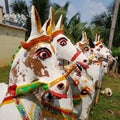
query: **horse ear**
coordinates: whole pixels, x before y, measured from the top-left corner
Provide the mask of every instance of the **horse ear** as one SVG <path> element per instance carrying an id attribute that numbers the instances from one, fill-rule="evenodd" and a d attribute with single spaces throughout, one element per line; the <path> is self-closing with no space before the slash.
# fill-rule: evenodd
<path id="1" fill-rule="evenodd" d="M 81 42 L 84 42 L 84 31 L 82 31 L 82 37 Z"/>
<path id="2" fill-rule="evenodd" d="M 95 44 L 98 40 L 98 36 L 96 32 L 95 41 L 94 40 Z"/>
<path id="3" fill-rule="evenodd" d="M 82 31 L 82 38 L 80 42 L 82 43 L 80 44 L 84 44 L 88 43 L 87 36 L 86 32 Z"/>
<path id="4" fill-rule="evenodd" d="M 52 29 L 55 29 L 55 22 L 54 15 L 54 11 L 52 7 L 50 7 L 49 15 L 50 23 L 52 27 Z"/>
<path id="5" fill-rule="evenodd" d="M 54 15 L 54 11 L 52 7 L 50 7 L 49 14 L 49 18 L 48 19 L 44 24 L 42 28 L 43 29 L 45 34 L 49 35 L 53 34 L 52 33 L 55 29 L 55 24 Z"/>
<path id="6" fill-rule="evenodd" d="M 55 24 L 54 15 L 54 11 L 52 7 L 50 7 L 49 14 L 49 20 L 50 20 L 48 25 L 47 23 L 47 29 L 46 27 L 47 32 L 48 36 L 49 34 L 50 36 L 55 29 Z"/>
<path id="7" fill-rule="evenodd" d="M 84 34 L 85 41 L 87 41 L 87 35 L 85 31 Z"/>
<path id="8" fill-rule="evenodd" d="M 98 35 L 98 41 L 100 41 L 100 35 Z"/>
<path id="9" fill-rule="evenodd" d="M 41 21 L 37 11 L 35 7 L 36 6 L 32 6 L 31 11 L 31 31 L 29 39 L 28 37 L 28 41 L 29 41 L 37 37 L 40 37 L 42 32 L 44 32 L 42 30 Z"/>
<path id="10" fill-rule="evenodd" d="M 49 34 L 48 33 L 48 27 L 50 24 L 50 19 L 46 20 L 46 21 L 43 26 L 42 29 L 45 35 Z M 51 31 L 50 30 L 50 32 L 51 32 Z"/>
<path id="11" fill-rule="evenodd" d="M 63 16 L 61 15 L 55 27 L 55 30 L 63 29 L 62 20 L 63 20 Z"/>

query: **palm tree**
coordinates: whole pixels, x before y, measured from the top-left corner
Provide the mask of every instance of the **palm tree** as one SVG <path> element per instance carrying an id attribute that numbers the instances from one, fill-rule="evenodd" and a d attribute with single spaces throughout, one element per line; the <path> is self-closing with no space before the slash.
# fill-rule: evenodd
<path id="1" fill-rule="evenodd" d="M 104 42 L 107 46 L 108 42 L 108 40 L 110 31 L 111 21 L 111 15 L 112 7 L 111 5 L 108 9 L 108 12 L 106 13 L 104 12 L 99 15 L 94 16 L 92 20 L 91 24 L 95 25 L 94 30 L 92 31 L 96 32 L 95 35 L 96 33 L 101 35 L 102 38 L 104 38 Z"/>
<path id="2" fill-rule="evenodd" d="M 99 17 L 99 19 L 95 19 L 95 16 L 92 22 L 93 23 L 94 23 L 96 27 L 101 27 L 102 25 L 103 30 L 101 31 L 102 35 L 102 36 L 105 40 L 104 42 L 108 43 L 106 44 L 107 46 L 109 41 L 110 32 L 111 24 L 113 19 L 112 18 L 113 14 L 112 16 L 115 6 L 115 2 L 114 0 L 113 4 L 108 7 L 108 11 L 106 16 L 104 17 L 103 18 L 98 15 Z M 111 38 L 110 36 L 111 40 L 112 38 L 113 37 L 113 40 L 114 40 L 113 43 L 110 43 L 109 44 L 111 44 L 113 53 L 113 56 L 118 56 L 120 58 L 120 54 L 119 55 L 120 51 L 120 41 L 119 43 L 120 37 L 120 5 L 118 9 L 118 14 L 116 20 L 116 26 L 115 26 L 111 28 L 115 30 L 114 32 L 114 36 L 112 36 Z M 98 24 L 101 23 L 101 19 L 102 21 L 107 20 L 103 23 L 105 24 Z M 120 60 L 119 58 L 118 60 L 118 63 L 120 63 Z M 120 73 L 120 69 L 119 69 L 120 67 L 119 67 L 118 67 Z M 95 21 L 100 21 L 98 22 Z M 120 64 L 119 65 L 117 66 L 120 66 Z M 107 19 L 104 19 L 105 18 Z M 113 33 L 113 30 L 112 31 Z"/>
<path id="3" fill-rule="evenodd" d="M 26 35 L 26 39 L 29 37 L 31 29 L 31 22 L 30 13 L 28 12 L 29 10 L 29 5 L 28 7 L 26 1 L 21 0 L 17 0 L 13 2 L 13 4 L 12 2 L 10 6 L 13 13 L 18 14 L 24 14 L 25 15 L 27 19 L 25 28 L 27 29 Z"/>
<path id="4" fill-rule="evenodd" d="M 80 40 L 81 40 L 82 35 L 82 31 L 86 31 L 86 23 L 84 23 L 80 22 L 80 14 L 78 11 L 70 20 L 67 25 L 66 28 L 67 28 L 66 33 L 67 35 L 68 33 L 68 35 L 72 40 L 72 41 L 74 44 Z"/>
<path id="5" fill-rule="evenodd" d="M 27 3 L 25 1 L 21 0 L 17 0 L 13 2 L 13 4 L 12 2 L 10 6 L 11 8 L 13 13 L 18 14 L 18 13 L 21 14 L 29 15 Z"/>
<path id="6" fill-rule="evenodd" d="M 109 40 L 109 45 L 108 45 L 111 50 L 114 34 L 116 24 L 117 18 L 119 7 L 119 5 L 120 1 L 118 0 L 115 1 L 115 5 L 114 12 L 112 22 L 110 33 Z"/>
<path id="7" fill-rule="evenodd" d="M 20 0 L 15 0 L 10 6 L 12 10 L 12 12 L 18 14 L 16 13 L 23 14 L 27 17 L 26 28 L 28 31 L 26 33 L 26 39 L 29 37 L 31 29 L 31 21 L 30 12 L 29 12 L 32 5 L 35 5 L 36 9 L 37 9 L 38 13 L 40 16 L 42 24 L 43 24 L 48 17 L 50 2 L 49 4 L 49 0 L 31 0 L 30 4 L 31 3 L 28 7 L 26 1 Z"/>
<path id="8" fill-rule="evenodd" d="M 111 4 L 108 8 L 108 10 L 107 14 L 103 13 L 100 15 L 94 16 L 92 22 L 90 22 L 96 26 L 96 27 L 100 27 L 104 30 L 100 31 L 98 31 L 101 35 L 101 37 L 103 37 L 105 41 L 103 41 L 107 44 L 105 45 L 108 45 L 110 33 L 110 31 L 112 20 L 112 18 L 113 14 L 112 16 L 114 9 L 115 5 L 113 1 L 112 6 Z M 113 40 L 114 38 L 114 43 L 113 41 L 112 46 L 117 47 L 119 47 L 120 45 L 119 38 L 120 40 L 120 21 L 119 23 L 120 19 L 120 7 L 119 5 L 118 15 L 117 17 L 115 30 Z"/>
<path id="9" fill-rule="evenodd" d="M 48 18 L 49 10 L 50 5 L 49 0 L 32 0 L 31 5 L 34 5 L 36 8 L 41 19 L 41 23 L 44 24 L 44 23 L 47 19 Z"/>
<path id="10" fill-rule="evenodd" d="M 65 34 L 69 37 L 73 44 L 74 44 L 80 40 L 82 36 L 82 30 L 86 30 L 84 31 L 88 30 L 88 31 L 91 29 L 86 28 L 86 23 L 84 23 L 80 22 L 80 13 L 78 12 L 68 21 L 67 17 L 66 17 L 68 10 L 68 8 L 70 4 L 70 2 L 66 2 L 65 5 L 61 6 L 55 3 L 52 5 L 55 11 L 55 21 L 57 22 L 58 19 L 61 14 L 62 14 L 64 19 L 63 20 Z"/>
<path id="11" fill-rule="evenodd" d="M 68 8 L 70 4 L 70 2 L 66 2 L 63 6 L 61 6 L 57 4 L 56 3 L 52 4 L 52 6 L 55 12 L 55 22 L 56 20 L 56 23 L 62 13 L 63 17 L 63 24 L 66 25 L 67 23 L 67 17 L 66 17 L 68 10 Z"/>

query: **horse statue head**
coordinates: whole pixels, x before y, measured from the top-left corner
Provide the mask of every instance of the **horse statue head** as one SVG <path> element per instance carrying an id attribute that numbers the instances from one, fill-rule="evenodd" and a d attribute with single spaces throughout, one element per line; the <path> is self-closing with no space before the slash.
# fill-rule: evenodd
<path id="1" fill-rule="evenodd" d="M 90 46 L 92 46 L 91 48 L 89 45 L 89 41 L 92 39 L 89 38 L 88 40 L 86 32 L 82 31 L 82 39 L 78 42 L 76 44 L 77 49 L 81 50 L 88 59 L 89 60 L 89 64 L 92 60 L 95 60 L 95 56 L 96 57 L 92 49 L 93 47 L 94 49 L 94 44 Z"/>
<path id="2" fill-rule="evenodd" d="M 95 91 L 92 79 L 87 73 L 81 66 L 78 65 L 80 64 L 76 64 L 76 66 L 74 66 L 74 70 L 69 74 L 68 79 L 69 82 L 72 89 L 73 102 L 74 108 L 75 113 L 76 111 L 77 117 L 77 118 L 82 119 L 86 119 L 88 117 L 90 110 L 91 106 L 94 96 L 95 92 L 94 94 Z M 70 65 L 64 66 L 65 71 L 69 71 L 71 64 Z"/>
<path id="3" fill-rule="evenodd" d="M 57 54 L 56 50 L 52 44 L 53 38 L 49 35 L 44 34 L 39 17 L 37 11 L 34 6 L 32 6 L 31 13 L 31 22 L 32 28 L 30 36 L 27 41 L 28 42 L 21 42 L 21 46 L 22 46 L 15 56 L 11 66 L 9 78 L 9 84 L 7 92 L 5 97 L 0 105 L 0 112 L 1 120 L 15 119 L 19 120 L 26 119 L 24 120 L 33 119 L 57 119 L 58 117 L 62 119 L 67 119 L 67 117 L 71 117 L 71 118 L 75 117 L 73 113 L 72 114 L 72 109 L 73 109 L 71 92 L 69 84 L 66 78 L 69 73 L 62 74 L 64 73 L 61 70 L 56 67 L 57 65 Z M 36 92 L 37 95 L 40 101 L 36 100 L 32 93 L 28 95 L 28 93 L 34 92 L 32 91 Z M 9 115 L 6 116 L 6 111 L 9 111 Z M 38 88 L 39 88 L 39 91 L 34 91 Z M 67 103 L 67 105 L 64 104 Z"/>
<path id="4" fill-rule="evenodd" d="M 97 33 L 95 39 L 94 44 L 95 46 L 93 50 L 95 54 L 96 54 L 99 59 L 100 57 L 104 59 L 109 59 L 111 56 L 111 52 L 103 43 L 101 38 L 100 40 L 100 35 L 97 35 Z"/>
<path id="5" fill-rule="evenodd" d="M 87 68 L 88 60 L 86 56 L 84 55 L 82 51 L 76 49 L 76 48 L 72 43 L 70 40 L 64 33 L 62 21 L 63 18 L 62 15 L 60 17 L 57 23 L 55 24 L 54 16 L 54 12 L 51 6 L 50 11 L 49 17 L 48 19 L 43 26 L 44 31 L 47 35 L 51 35 L 53 39 L 52 45 L 55 46 L 55 47 L 57 51 L 57 56 L 59 59 L 63 59 L 68 61 L 71 62 L 75 63 L 79 61 L 83 67 Z"/>

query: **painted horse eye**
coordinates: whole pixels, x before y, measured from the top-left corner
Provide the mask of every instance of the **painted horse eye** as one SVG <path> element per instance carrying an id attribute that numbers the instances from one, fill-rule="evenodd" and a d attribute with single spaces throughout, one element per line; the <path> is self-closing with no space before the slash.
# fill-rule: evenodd
<path id="1" fill-rule="evenodd" d="M 88 95 L 89 94 L 87 90 L 85 89 L 83 89 L 80 94 L 84 96 L 84 95 Z"/>
<path id="2" fill-rule="evenodd" d="M 38 49 L 35 53 L 37 57 L 38 56 L 41 60 L 42 59 L 50 58 L 52 55 L 50 50 L 46 48 L 42 48 Z"/>
<path id="3" fill-rule="evenodd" d="M 80 94 L 83 96 L 90 94 L 89 93 L 88 89 L 87 91 L 86 89 L 86 88 L 82 90 Z"/>
<path id="4" fill-rule="evenodd" d="M 77 86 L 80 84 L 79 80 L 73 80 L 74 85 Z"/>
<path id="5" fill-rule="evenodd" d="M 100 51 L 99 47 L 97 50 L 98 51 Z"/>
<path id="6" fill-rule="evenodd" d="M 91 51 L 92 52 L 94 52 L 92 48 Z"/>
<path id="7" fill-rule="evenodd" d="M 101 45 L 98 47 L 103 48 L 103 45 Z"/>
<path id="8" fill-rule="evenodd" d="M 82 61 L 85 63 L 88 61 L 86 59 Z"/>
<path id="9" fill-rule="evenodd" d="M 61 38 L 56 41 L 62 46 L 68 45 L 67 44 L 67 39 L 65 38 Z"/>
<path id="10" fill-rule="evenodd" d="M 91 91 L 92 90 L 88 87 L 86 87 L 81 91 L 81 95 L 84 96 L 89 95 Z"/>
<path id="11" fill-rule="evenodd" d="M 79 77 L 81 77 L 81 73 L 79 73 L 75 74 Z"/>
<path id="12" fill-rule="evenodd" d="M 87 47 L 84 48 L 85 51 L 89 51 L 89 48 Z"/>

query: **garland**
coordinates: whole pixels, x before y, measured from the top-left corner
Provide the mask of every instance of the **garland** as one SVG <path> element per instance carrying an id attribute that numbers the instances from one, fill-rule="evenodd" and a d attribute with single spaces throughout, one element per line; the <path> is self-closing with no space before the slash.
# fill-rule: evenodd
<path id="1" fill-rule="evenodd" d="M 50 117 L 51 119 L 51 116 L 53 120 L 54 119 L 56 118 L 58 120 L 75 120 L 76 118 L 76 114 L 73 113 L 72 110 L 65 109 L 63 108 L 59 108 L 55 106 L 53 106 L 49 103 L 42 101 L 41 102 L 44 107 L 42 108 L 43 116 L 46 117 Z"/>
<path id="2" fill-rule="evenodd" d="M 12 67 L 13 61 L 15 58 L 17 54 L 21 48 L 21 46 L 18 46 L 18 49 L 13 53 L 10 64 L 10 69 Z"/>

